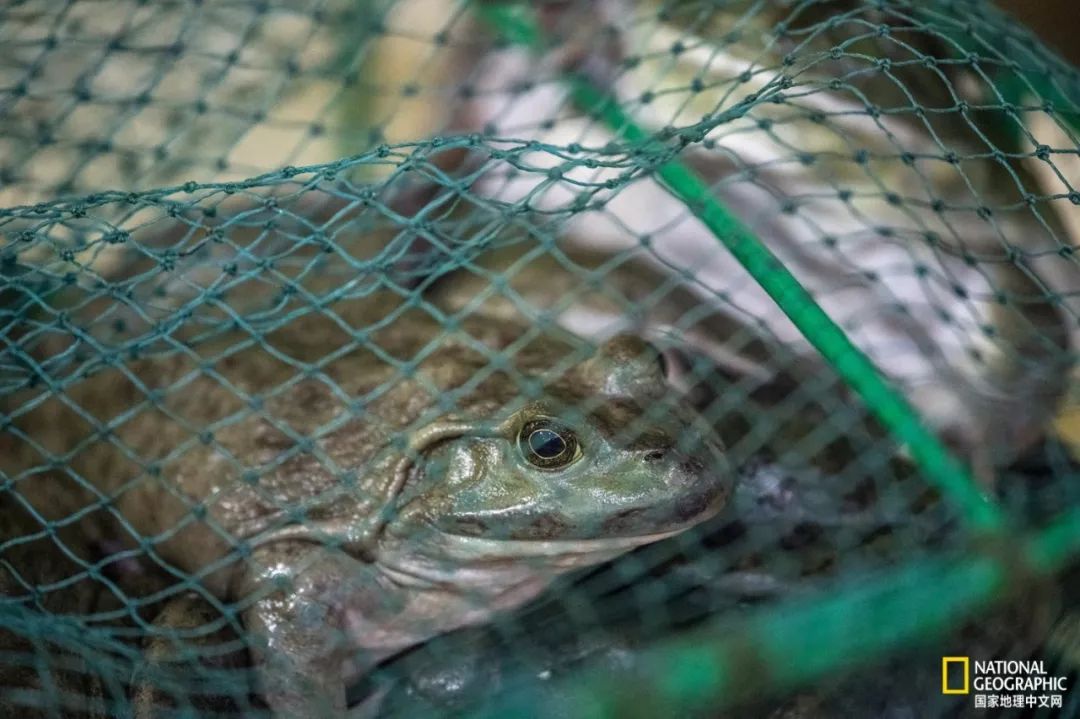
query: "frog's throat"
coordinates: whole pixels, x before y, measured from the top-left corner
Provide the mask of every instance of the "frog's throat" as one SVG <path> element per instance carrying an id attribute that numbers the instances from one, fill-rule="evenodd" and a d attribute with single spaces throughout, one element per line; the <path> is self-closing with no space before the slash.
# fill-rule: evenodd
<path id="1" fill-rule="evenodd" d="M 293 540 L 335 544 L 354 556 L 368 558 L 372 557 L 379 538 L 393 515 L 392 506 L 403 489 L 417 457 L 440 442 L 463 436 L 503 436 L 507 430 L 508 422 L 495 426 L 476 422 L 441 420 L 423 426 L 411 434 L 400 458 L 391 464 L 392 470 L 386 479 L 371 484 L 379 488 L 380 506 L 363 519 L 356 518 L 308 521 L 302 524 L 291 524 L 271 529 L 273 519 L 260 520 L 237 533 L 238 538 L 247 541 L 252 548 L 279 541 Z"/>

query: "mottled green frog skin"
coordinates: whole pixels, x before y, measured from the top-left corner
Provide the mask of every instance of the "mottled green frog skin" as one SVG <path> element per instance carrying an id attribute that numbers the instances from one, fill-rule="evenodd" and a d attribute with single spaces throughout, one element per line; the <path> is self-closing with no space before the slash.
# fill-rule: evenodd
<path id="1" fill-rule="evenodd" d="M 221 598 L 244 601 L 242 618 L 263 676 L 261 692 L 276 712 L 309 716 L 345 711 L 345 686 L 387 656 L 452 628 L 482 622 L 537 595 L 559 572 L 608 560 L 636 546 L 683 531 L 718 512 L 730 495 L 732 476 L 718 442 L 667 384 L 657 353 L 635 336 L 619 335 L 596 350 L 572 334 L 480 315 L 469 316 L 450 332 L 423 310 L 377 301 L 333 307 L 334 314 L 311 312 L 265 337 L 240 329 L 123 365 L 87 370 L 87 378 L 66 388 L 62 401 L 33 389 L 15 399 L 14 431 L 3 435 L 0 467 L 35 509 L 55 521 L 85 512 L 76 528 L 81 541 L 141 546 L 156 562 L 192 577 Z M 539 426 L 554 427 L 577 446 L 567 466 L 535 467 L 521 432 Z M 44 453 L 65 458 L 59 469 Z M 371 328 L 358 340 L 350 328 Z"/>

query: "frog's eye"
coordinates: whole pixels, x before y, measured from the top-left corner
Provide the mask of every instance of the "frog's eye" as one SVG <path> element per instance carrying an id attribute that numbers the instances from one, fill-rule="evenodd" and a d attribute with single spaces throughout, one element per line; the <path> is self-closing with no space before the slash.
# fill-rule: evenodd
<path id="1" fill-rule="evenodd" d="M 572 463 L 579 458 L 581 452 L 576 436 L 571 430 L 550 419 L 539 419 L 528 422 L 523 426 L 518 438 L 519 449 L 527 462 L 541 469 L 560 469 Z"/>

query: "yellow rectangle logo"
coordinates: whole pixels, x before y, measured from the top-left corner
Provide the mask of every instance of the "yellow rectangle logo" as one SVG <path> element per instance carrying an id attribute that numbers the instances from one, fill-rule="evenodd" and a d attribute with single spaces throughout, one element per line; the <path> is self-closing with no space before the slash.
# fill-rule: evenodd
<path id="1" fill-rule="evenodd" d="M 942 657 L 942 694 L 969 694 L 970 664 L 969 657 Z M 948 668 L 950 664 L 960 664 L 963 668 L 963 682 L 961 687 L 949 687 L 949 673 Z"/>

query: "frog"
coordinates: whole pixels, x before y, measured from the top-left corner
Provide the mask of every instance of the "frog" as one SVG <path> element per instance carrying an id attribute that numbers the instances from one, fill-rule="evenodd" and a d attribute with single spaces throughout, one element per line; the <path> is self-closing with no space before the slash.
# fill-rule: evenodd
<path id="1" fill-rule="evenodd" d="M 103 358 L 66 383 L 57 378 L 18 393 L 5 409 L 12 429 L 0 437 L 0 468 L 15 492 L 57 531 L 79 532 L 82 545 L 113 546 L 116 557 L 138 556 L 188 580 L 189 593 L 234 609 L 244 629 L 256 675 L 256 692 L 276 716 L 344 716 L 347 690 L 384 660 L 440 634 L 478 624 L 530 601 L 564 573 L 606 562 L 638 547 L 683 533 L 722 511 L 736 479 L 720 439 L 667 380 L 669 364 L 660 350 L 631 332 L 592 342 L 562 328 L 475 313 L 445 317 L 389 292 L 370 297 L 317 302 L 296 294 L 271 324 L 237 323 L 198 342 L 192 337 L 145 343 L 138 359 Z"/>

